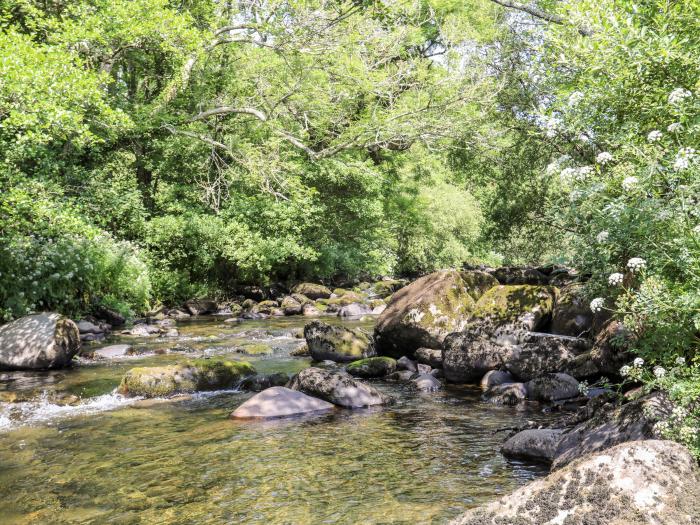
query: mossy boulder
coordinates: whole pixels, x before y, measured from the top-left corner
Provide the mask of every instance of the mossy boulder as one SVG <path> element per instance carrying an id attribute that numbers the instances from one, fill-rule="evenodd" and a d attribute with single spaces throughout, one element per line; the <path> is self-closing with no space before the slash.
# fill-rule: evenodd
<path id="1" fill-rule="evenodd" d="M 481 296 L 472 309 L 472 321 L 493 328 L 508 326 L 516 330 L 522 330 L 533 331 L 547 323 L 551 316 L 557 295 L 557 289 L 549 286 L 525 285 L 499 285 L 488 290 Z"/>
<path id="2" fill-rule="evenodd" d="M 392 356 L 412 355 L 419 347 L 440 348 L 445 337 L 450 333 L 461 331 L 465 327 L 475 305 L 474 296 L 478 296 L 479 290 L 471 290 L 464 279 L 466 273 L 453 270 L 444 270 L 424 276 L 394 293 L 387 307 L 379 316 L 375 330 L 375 339 L 379 353 Z M 490 276 L 484 274 L 483 279 L 488 280 Z"/>
<path id="3" fill-rule="evenodd" d="M 259 313 L 263 314 L 270 315 L 277 309 L 280 307 L 277 301 L 271 300 L 265 300 L 258 303 L 251 308 L 251 312 L 255 313 Z"/>
<path id="4" fill-rule="evenodd" d="M 156 367 L 138 367 L 130 369 L 123 378 L 118 388 L 118 392 L 125 395 L 149 397 L 159 397 L 201 390 L 215 390 L 234 386 L 244 378 L 255 374 L 255 369 L 249 363 L 242 361 L 232 361 L 220 359 L 199 359 L 181 364 Z"/>
<path id="5" fill-rule="evenodd" d="M 313 300 L 330 298 L 332 293 L 330 289 L 320 284 L 312 283 L 298 283 L 291 291 L 296 294 L 301 294 Z"/>
<path id="6" fill-rule="evenodd" d="M 317 320 L 305 325 L 304 334 L 311 355 L 315 361 L 331 360 L 338 362 L 350 362 L 375 355 L 369 336 L 359 329 L 350 329 L 340 326 L 332 326 Z"/>
<path id="7" fill-rule="evenodd" d="M 389 296 L 404 286 L 406 283 L 405 281 L 395 280 L 383 280 L 377 282 L 372 285 L 372 289 L 375 295 L 381 298 L 384 298 Z"/>
<path id="8" fill-rule="evenodd" d="M 297 315 L 301 314 L 302 310 L 302 304 L 291 296 L 285 296 L 280 303 L 280 307 L 283 311 L 285 315 Z"/>
<path id="9" fill-rule="evenodd" d="M 390 357 L 381 356 L 358 360 L 350 363 L 346 368 L 347 372 L 356 377 L 368 378 L 383 377 L 395 371 L 397 365 L 396 360 Z"/>

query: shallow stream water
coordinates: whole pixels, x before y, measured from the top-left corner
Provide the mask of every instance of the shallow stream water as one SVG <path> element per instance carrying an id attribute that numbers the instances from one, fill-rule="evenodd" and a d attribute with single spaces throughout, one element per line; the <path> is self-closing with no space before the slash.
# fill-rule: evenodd
<path id="1" fill-rule="evenodd" d="M 293 524 L 443 524 L 466 509 L 487 501 L 547 472 L 541 465 L 506 460 L 498 451 L 505 434 L 496 430 L 531 420 L 547 421 L 539 406 L 498 407 L 480 400 L 480 391 L 472 387 L 449 386 L 437 393 L 418 393 L 405 384 L 373 383 L 399 400 L 394 406 L 263 422 L 229 420 L 228 413 L 254 394 L 235 390 L 196 394 L 176 400 L 144 400 L 123 398 L 113 392 L 125 371 L 134 366 L 152 366 L 178 362 L 198 355 L 222 355 L 251 361 L 260 373 L 283 372 L 291 374 L 309 365 L 311 359 L 288 356 L 302 341 L 294 336 L 306 321 L 301 317 L 225 324 L 222 319 L 208 318 L 179 323 L 180 337 L 168 339 L 111 338 L 106 344 L 129 342 L 140 352 L 135 356 L 91 362 L 62 371 L 0 373 L 0 524 L 13 524 Z M 373 322 L 347 321 L 370 330 Z"/>

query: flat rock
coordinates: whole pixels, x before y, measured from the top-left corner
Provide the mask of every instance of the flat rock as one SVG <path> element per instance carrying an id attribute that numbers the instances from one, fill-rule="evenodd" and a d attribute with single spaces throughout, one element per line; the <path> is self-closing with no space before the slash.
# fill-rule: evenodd
<path id="1" fill-rule="evenodd" d="M 92 353 L 94 357 L 109 358 L 122 357 L 130 354 L 128 353 L 134 348 L 130 345 L 126 344 L 118 344 L 104 347 L 96 350 Z"/>
<path id="2" fill-rule="evenodd" d="M 576 379 L 569 375 L 564 373 L 555 373 L 542 376 L 529 381 L 525 385 L 528 395 L 528 399 L 540 401 L 556 401 L 573 398 L 580 395 L 579 387 L 579 383 Z"/>
<path id="3" fill-rule="evenodd" d="M 325 411 L 333 409 L 334 405 L 328 402 L 282 386 L 277 386 L 266 389 L 249 399 L 232 412 L 230 417 L 236 419 L 254 419 L 287 417 L 314 412 Z"/>
<path id="4" fill-rule="evenodd" d="M 442 386 L 440 381 L 436 378 L 430 374 L 422 373 L 416 377 L 411 380 L 414 384 L 418 390 L 426 392 L 431 392 L 439 390 Z"/>

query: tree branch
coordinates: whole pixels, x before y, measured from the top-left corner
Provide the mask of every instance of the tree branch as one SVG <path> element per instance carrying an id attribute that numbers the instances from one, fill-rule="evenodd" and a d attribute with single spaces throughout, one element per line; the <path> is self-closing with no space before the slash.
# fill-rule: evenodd
<path id="1" fill-rule="evenodd" d="M 491 0 L 491 1 L 504 7 L 521 11 L 543 20 L 561 25 L 573 25 L 569 20 L 559 15 L 547 12 L 535 6 L 524 5 L 508 0 Z M 583 36 L 590 36 L 594 33 L 591 29 L 584 26 L 578 28 L 578 32 Z"/>

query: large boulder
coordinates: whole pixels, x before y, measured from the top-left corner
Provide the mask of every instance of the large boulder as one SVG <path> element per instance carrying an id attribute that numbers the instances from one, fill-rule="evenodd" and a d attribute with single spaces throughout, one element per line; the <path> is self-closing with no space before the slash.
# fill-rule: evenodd
<path id="1" fill-rule="evenodd" d="M 373 356 L 374 352 L 369 336 L 358 329 L 351 329 L 340 326 L 334 326 L 318 321 L 314 321 L 304 326 L 304 335 L 311 355 L 315 361 L 332 360 L 338 362 L 351 362 L 360 359 Z"/>
<path id="2" fill-rule="evenodd" d="M 473 308 L 472 316 L 474 323 L 494 329 L 500 327 L 506 327 L 513 331 L 521 330 L 534 331 L 548 322 L 551 316 L 555 301 L 557 292 L 555 288 L 548 286 L 524 285 L 500 286 L 489 289 L 476 303 Z"/>
<path id="3" fill-rule="evenodd" d="M 590 308 L 589 304 L 582 295 L 582 286 L 568 286 L 561 290 L 554 307 L 552 315 L 551 332 L 557 334 L 577 337 L 581 337 L 591 331 L 594 315 Z"/>
<path id="4" fill-rule="evenodd" d="M 442 354 L 442 363 L 445 377 L 449 382 L 460 383 L 476 383 L 488 372 L 492 370 L 503 369 L 510 358 L 514 347 L 509 344 L 502 344 L 497 340 L 485 335 L 467 330 L 467 331 L 451 334 L 445 339 Z"/>
<path id="5" fill-rule="evenodd" d="M 482 272 L 460 272 L 452 270 L 444 270 L 424 276 L 394 293 L 387 307 L 379 316 L 375 329 L 375 338 L 379 353 L 398 357 L 405 354 L 412 355 L 416 349 L 423 347 L 440 348 L 445 337 L 450 333 L 462 330 L 466 325 L 474 305 L 475 297 L 485 288 L 496 283 L 495 279 Z M 465 276 L 478 284 L 470 287 L 465 280 Z"/>
<path id="6" fill-rule="evenodd" d="M 518 344 L 512 346 L 505 367 L 514 375 L 524 381 L 528 381 L 544 374 L 555 372 L 565 372 L 577 377 L 587 377 L 596 373 L 597 369 L 588 356 L 584 355 L 590 350 L 590 343 L 585 339 L 567 336 L 533 332 L 534 333 L 521 333 Z"/>
<path id="7" fill-rule="evenodd" d="M 260 419 L 286 417 L 314 412 L 325 411 L 333 409 L 334 405 L 325 401 L 282 386 L 275 386 L 262 391 L 246 401 L 230 414 L 232 419 Z"/>
<path id="8" fill-rule="evenodd" d="M 594 412 L 591 418 L 566 431 L 562 436 L 558 444 L 552 468 L 559 468 L 588 453 L 601 451 L 623 442 L 651 439 L 657 436 L 653 427 L 658 422 L 666 419 L 670 414 L 672 407 L 665 395 L 658 393 L 653 393 L 618 407 L 608 404 L 603 406 Z"/>
<path id="9" fill-rule="evenodd" d="M 519 432 L 512 436 L 502 445 L 501 452 L 508 457 L 527 459 L 546 462 L 551 462 L 554 458 L 556 453 L 556 449 L 563 430 L 561 429 L 528 429 Z"/>
<path id="10" fill-rule="evenodd" d="M 312 300 L 323 299 L 327 299 L 331 297 L 332 293 L 330 289 L 320 284 L 312 283 L 299 283 L 292 290 L 293 294 L 300 294 Z"/>
<path id="11" fill-rule="evenodd" d="M 390 374 L 396 370 L 397 362 L 393 358 L 384 356 L 379 356 L 359 360 L 352 362 L 346 367 L 346 371 L 354 377 L 368 378 L 383 377 Z"/>
<path id="12" fill-rule="evenodd" d="M 214 390 L 233 387 L 244 378 L 255 374 L 255 370 L 249 363 L 242 361 L 232 361 L 216 359 L 199 359 L 187 363 L 157 367 L 139 367 L 128 370 L 118 388 L 119 393 L 126 395 L 149 397 L 158 397 L 201 390 Z"/>
<path id="13" fill-rule="evenodd" d="M 700 472 L 693 457 L 682 445 L 668 441 L 645 441 L 621 444 L 604 452 L 584 456 L 570 465 L 543 478 L 532 482 L 493 502 L 471 510 L 451 522 L 451 525 L 582 525 L 587 524 L 610 525 L 675 525 L 700 523 L 700 508 L 697 504 L 700 497 Z"/>
<path id="14" fill-rule="evenodd" d="M 289 382 L 289 388 L 301 391 L 309 395 L 323 399 L 333 404 L 348 408 L 356 408 L 390 403 L 392 399 L 371 386 L 357 380 L 345 374 L 315 367 L 311 367 L 301 371 Z"/>
<path id="15" fill-rule="evenodd" d="M 20 318 L 0 327 L 0 369 L 8 370 L 17 369 L 48 369 L 69 366 L 73 357 L 80 351 L 80 337 L 78 329 L 75 323 L 69 319 L 56 313 L 41 313 Z"/>

